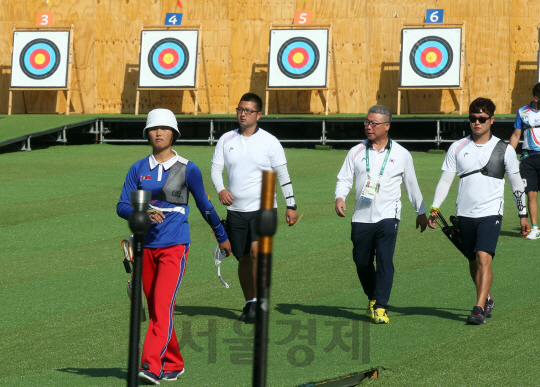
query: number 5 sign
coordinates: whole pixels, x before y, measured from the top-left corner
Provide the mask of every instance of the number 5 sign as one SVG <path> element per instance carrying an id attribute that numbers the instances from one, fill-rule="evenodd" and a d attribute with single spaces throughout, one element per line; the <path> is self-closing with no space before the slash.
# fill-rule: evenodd
<path id="1" fill-rule="evenodd" d="M 42 13 L 38 13 L 37 15 L 36 22 L 36 26 L 44 27 L 48 26 L 52 26 L 53 22 L 53 17 L 54 13 L 52 12 L 46 12 Z"/>
<path id="2" fill-rule="evenodd" d="M 311 24 L 311 20 L 312 12 L 311 10 L 297 10 L 295 11 L 294 20 L 294 24 Z"/>

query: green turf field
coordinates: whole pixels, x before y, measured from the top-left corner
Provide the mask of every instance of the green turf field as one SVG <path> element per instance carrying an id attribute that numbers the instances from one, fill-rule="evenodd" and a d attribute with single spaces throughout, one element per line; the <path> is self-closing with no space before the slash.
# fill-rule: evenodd
<path id="1" fill-rule="evenodd" d="M 540 241 L 527 241 L 517 235 L 518 218 L 508 185 L 506 193 L 505 218 L 494 264 L 495 279 L 492 290 L 496 306 L 492 317 L 485 326 L 466 326 L 465 320 L 476 300 L 475 289 L 469 277 L 467 263 L 439 230 L 428 230 L 422 235 L 414 227 L 415 215 L 405 195 L 395 258 L 396 276 L 389 309 L 390 324 L 379 326 L 364 322 L 363 315 L 367 301 L 360 288 L 351 255 L 350 222 L 353 207 L 353 193 L 349 194 L 347 219 L 338 218 L 334 213 L 333 194 L 337 175 L 347 152 L 285 149 L 302 220 L 292 228 L 285 225 L 283 199 L 279 192 L 280 222 L 275 241 L 272 283 L 268 386 L 298 386 L 380 366 L 380 378 L 366 383 L 375 386 L 443 386 L 494 385 L 537 386 L 540 379 L 537 312 Z M 116 215 L 115 208 L 126 172 L 132 163 L 148 154 L 148 147 L 103 145 L 53 147 L 30 152 L 0 154 L 3 177 L 0 187 L 0 198 L 5 208 L 0 223 L 2 233 L 0 297 L 1 302 L 0 325 L 1 386 L 125 386 L 130 306 L 124 287 L 128 276 L 123 270 L 120 240 L 130 233 L 126 222 Z M 215 243 L 209 228 L 194 207 L 190 217 L 192 241 L 186 274 L 177 296 L 175 324 L 187 368 L 177 386 L 251 386 L 251 326 L 234 323 L 244 304 L 233 257 L 222 263 L 222 276 L 232 286 L 228 290 L 220 284 L 210 253 Z M 415 153 L 414 160 L 426 205 L 430 206 L 444 155 Z M 209 176 L 212 147 L 176 146 L 179 153 L 201 166 L 207 190 L 222 217 L 226 209 L 219 204 Z M 457 188 L 457 180 L 441 211 L 452 214 Z"/>

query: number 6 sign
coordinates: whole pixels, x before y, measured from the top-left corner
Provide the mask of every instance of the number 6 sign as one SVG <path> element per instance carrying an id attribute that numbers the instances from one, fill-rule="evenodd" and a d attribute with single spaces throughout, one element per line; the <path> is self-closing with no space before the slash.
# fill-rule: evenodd
<path id="1" fill-rule="evenodd" d="M 443 21 L 444 9 L 427 9 L 426 14 L 425 23 L 443 23 Z"/>
<path id="2" fill-rule="evenodd" d="M 43 27 L 52 26 L 53 22 L 53 17 L 54 13 L 52 12 L 44 12 L 42 13 L 38 13 L 36 19 L 36 26 L 38 26 Z"/>

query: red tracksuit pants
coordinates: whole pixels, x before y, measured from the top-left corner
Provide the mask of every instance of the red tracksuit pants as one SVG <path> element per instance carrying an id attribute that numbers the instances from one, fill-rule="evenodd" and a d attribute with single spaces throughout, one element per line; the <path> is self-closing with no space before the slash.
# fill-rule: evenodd
<path id="1" fill-rule="evenodd" d="M 147 363 L 151 372 L 161 378 L 162 372 L 181 371 L 184 367 L 184 362 L 180 350 L 174 327 L 174 314 L 176 294 L 185 272 L 189 248 L 189 243 L 162 248 L 144 248 L 142 275 L 143 289 L 147 299 L 150 321 L 146 335 L 142 354 L 141 365 Z"/>

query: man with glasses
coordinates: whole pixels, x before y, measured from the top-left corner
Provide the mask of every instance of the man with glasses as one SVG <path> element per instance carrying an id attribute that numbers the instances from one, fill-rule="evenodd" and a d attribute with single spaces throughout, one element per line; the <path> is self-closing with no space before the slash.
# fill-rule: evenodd
<path id="1" fill-rule="evenodd" d="M 529 240 L 540 239 L 540 231 L 538 225 L 538 192 L 540 184 L 540 82 L 533 87 L 533 101 L 529 104 L 519 109 L 514 125 L 515 130 L 510 138 L 509 144 L 516 150 L 522 131 L 523 133 L 523 142 L 520 167 L 520 174 L 524 181 L 525 185 L 525 191 L 528 197 L 528 207 L 533 230 L 524 233 Z"/>
<path id="2" fill-rule="evenodd" d="M 435 228 L 439 210 L 449 191 L 452 182 L 456 174 L 460 177 L 456 209 L 464 254 L 468 258 L 470 274 L 477 288 L 477 302 L 467 320 L 468 324 L 476 325 L 485 324 L 486 317 L 490 317 L 495 304 L 489 290 L 493 279 L 492 262 L 501 228 L 504 203 L 504 174 L 507 174 L 518 210 L 522 230 L 527 230 L 529 226 L 525 206 L 524 185 L 520 176 L 515 149 L 491 134 L 491 129 L 494 119 L 495 105 L 490 99 L 478 98 L 469 105 L 471 135 L 452 144 L 447 152 L 442 168 L 443 172 L 435 192 L 429 223 L 430 228 Z"/>
<path id="3" fill-rule="evenodd" d="M 351 239 L 353 243 L 353 259 L 356 265 L 358 276 L 364 292 L 368 298 L 366 317 L 372 319 L 377 324 L 389 322 L 387 311 L 394 275 L 393 258 L 401 212 L 401 184 L 403 183 L 409 199 L 417 215 L 416 228 L 421 227 L 421 232 L 425 231 L 427 224 L 426 211 L 415 173 L 412 156 L 406 149 L 391 139 L 388 134 L 392 115 L 388 106 L 375 105 L 369 109 L 365 125 L 365 132 L 367 139 L 350 150 L 339 173 L 335 193 L 335 210 L 338 216 L 345 217 L 346 204 L 345 200 L 356 178 L 355 192 L 356 198 L 352 222 Z M 376 259 L 376 270 L 374 265 Z"/>
<path id="4" fill-rule="evenodd" d="M 222 135 L 217 144 L 212 160 L 211 179 L 218 193 L 221 204 L 227 205 L 227 230 L 232 246 L 232 252 L 239 262 L 238 271 L 239 280 L 246 302 L 239 320 L 249 323 L 255 320 L 256 301 L 257 249 L 257 237 L 255 229 L 255 216 L 260 207 L 263 170 L 275 170 L 286 202 L 286 220 L 290 227 L 296 223 L 298 216 L 284 150 L 277 138 L 259 127 L 258 122 L 261 116 L 262 99 L 252 92 L 243 95 L 236 110 L 239 128 Z M 222 173 L 226 167 L 229 189 L 225 189 Z M 274 207 L 277 212 L 277 202 L 274 200 Z"/>

